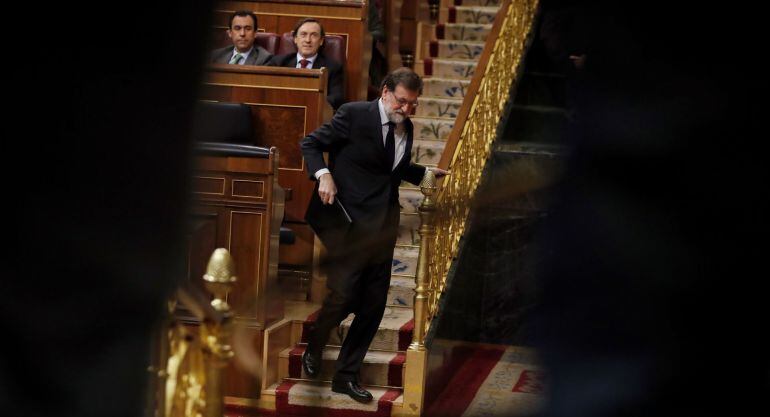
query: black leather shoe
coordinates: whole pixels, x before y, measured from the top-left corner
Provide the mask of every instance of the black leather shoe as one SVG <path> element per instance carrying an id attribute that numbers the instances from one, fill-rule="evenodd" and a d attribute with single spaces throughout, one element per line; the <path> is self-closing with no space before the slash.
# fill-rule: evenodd
<path id="1" fill-rule="evenodd" d="M 313 378 L 317 377 L 320 372 L 321 364 L 322 362 L 320 353 L 311 353 L 307 348 L 301 358 L 302 366 L 305 373 L 308 377 Z"/>
<path id="2" fill-rule="evenodd" d="M 357 382 L 351 381 L 332 381 L 332 391 L 337 393 L 341 393 L 349 395 L 353 399 L 362 403 L 367 403 L 372 401 L 373 397 L 371 393 L 359 386 Z"/>

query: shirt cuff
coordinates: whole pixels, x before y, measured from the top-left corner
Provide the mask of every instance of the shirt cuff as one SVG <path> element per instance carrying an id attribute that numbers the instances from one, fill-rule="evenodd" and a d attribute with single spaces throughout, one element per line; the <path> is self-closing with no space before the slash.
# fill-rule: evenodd
<path id="1" fill-rule="evenodd" d="M 320 177 L 324 174 L 330 173 L 329 169 L 325 168 L 323 168 L 316 171 L 314 175 L 317 180 L 320 180 Z"/>

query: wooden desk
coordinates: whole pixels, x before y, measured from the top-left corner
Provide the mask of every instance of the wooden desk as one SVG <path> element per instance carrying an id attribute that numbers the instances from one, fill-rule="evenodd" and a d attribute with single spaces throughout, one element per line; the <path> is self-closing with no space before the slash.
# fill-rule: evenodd
<path id="1" fill-rule="evenodd" d="M 193 157 L 194 168 L 191 187 L 193 192 L 189 265 L 191 281 L 200 282 L 213 247 L 222 247 L 229 250 L 235 262 L 236 283 L 228 295 L 228 301 L 240 321 L 247 322 L 250 327 L 261 330 L 283 317 L 283 305 L 273 293 L 278 290 L 277 279 L 278 245 L 279 231 L 284 211 L 284 192 L 277 182 L 277 151 L 273 147 L 267 155 L 258 157 L 224 156 L 197 154 Z"/>
<path id="2" fill-rule="evenodd" d="M 211 65 L 208 69 L 199 97 L 203 100 L 245 103 L 251 107 L 256 134 L 254 145 L 266 147 L 278 147 L 280 156 L 278 172 L 279 183 L 286 191 L 286 221 L 304 222 L 304 215 L 314 184 L 309 178 L 299 146 L 300 140 L 332 117 L 332 109 L 326 101 L 327 74 L 325 70 L 313 70 L 267 67 L 219 65 Z"/>

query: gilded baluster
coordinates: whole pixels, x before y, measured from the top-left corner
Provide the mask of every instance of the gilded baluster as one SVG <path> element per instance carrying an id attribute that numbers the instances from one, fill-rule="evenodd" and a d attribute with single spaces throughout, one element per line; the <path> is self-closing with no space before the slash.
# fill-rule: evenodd
<path id="1" fill-rule="evenodd" d="M 428 274 L 430 262 L 429 255 L 431 251 L 433 239 L 435 235 L 435 228 L 432 222 L 434 213 L 436 209 L 433 195 L 436 189 L 436 179 L 434 173 L 427 169 L 419 187 L 424 197 L 419 209 L 421 224 L 419 231 L 421 242 L 417 266 L 414 308 L 414 325 L 413 340 L 409 349 L 421 351 L 425 350 L 424 343 L 425 330 L 429 312 L 430 278 Z"/>
<path id="2" fill-rule="evenodd" d="M 222 371 L 234 354 L 230 342 L 232 338 L 233 312 L 226 300 L 227 295 L 236 280 L 234 273 L 234 263 L 228 251 L 222 247 L 215 250 L 209 261 L 206 273 L 203 277 L 206 287 L 214 296 L 211 305 L 223 317 L 220 323 L 205 321 L 200 328 L 206 367 L 205 403 L 205 417 L 221 417 L 224 412 L 223 396 Z"/>

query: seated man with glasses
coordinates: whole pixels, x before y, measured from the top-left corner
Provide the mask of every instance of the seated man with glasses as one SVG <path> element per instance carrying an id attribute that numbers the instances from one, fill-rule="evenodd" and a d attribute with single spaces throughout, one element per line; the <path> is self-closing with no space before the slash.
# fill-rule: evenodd
<path id="1" fill-rule="evenodd" d="M 230 18 L 230 24 L 227 34 L 233 45 L 217 49 L 212 52 L 210 59 L 211 63 L 242 65 L 266 65 L 273 55 L 263 48 L 255 44 L 257 29 L 257 17 L 252 11 L 236 11 Z"/>
<path id="2" fill-rule="evenodd" d="M 299 21 L 291 32 L 298 52 L 273 57 L 268 65 L 297 68 L 306 68 L 319 69 L 326 66 L 328 73 L 327 100 L 335 110 L 345 102 L 344 85 L 344 74 L 342 64 L 325 56 L 323 50 L 325 32 L 319 21 L 314 18 L 306 18 Z"/>

